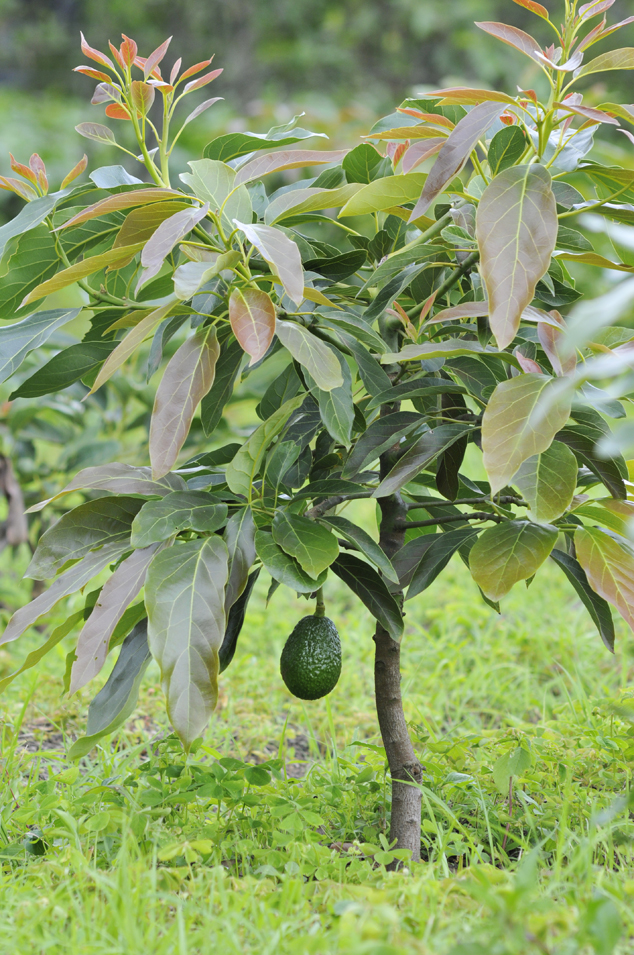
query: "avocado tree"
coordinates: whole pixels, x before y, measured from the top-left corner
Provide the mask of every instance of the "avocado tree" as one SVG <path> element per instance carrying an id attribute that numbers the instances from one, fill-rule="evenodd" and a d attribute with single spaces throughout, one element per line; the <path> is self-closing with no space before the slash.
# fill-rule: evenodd
<path id="1" fill-rule="evenodd" d="M 148 341 L 148 375 L 158 370 L 169 339 L 181 336 L 156 389 L 147 451 L 140 447 L 138 465 L 115 463 L 86 468 L 53 497 L 30 510 L 59 506 L 70 492 L 84 492 L 87 500 L 65 513 L 40 539 L 27 574 L 52 585 L 11 618 L 1 642 L 13 641 L 61 600 L 110 567 L 107 582 L 87 595 L 85 608 L 48 638 L 37 659 L 74 627 L 81 628 L 67 677 L 71 693 L 98 676 L 110 651 L 121 647 L 112 674 L 89 708 L 87 733 L 70 751 L 79 757 L 130 714 L 147 660 L 157 660 L 171 723 L 186 749 L 203 733 L 216 702 L 218 676 L 233 659 L 248 600 L 259 574 L 317 601 L 316 617 L 301 621 L 282 657 L 284 679 L 293 690 L 308 699 L 330 690 L 340 665 L 336 628 L 323 614 L 328 575 L 335 574 L 374 616 L 376 709 L 392 780 L 390 840 L 419 860 L 422 769 L 409 738 L 400 692 L 400 648 L 406 602 L 426 591 L 456 553 L 467 564 L 484 600 L 494 609 L 517 581 L 529 581 L 549 557 L 571 583 L 610 650 L 615 643 L 610 603 L 634 626 L 634 555 L 627 542 L 627 470 L 605 418 L 625 415 L 618 396 L 629 392 L 634 331 L 612 324 L 634 295 L 627 279 L 596 309 L 580 309 L 573 264 L 632 273 L 634 267 L 603 257 L 569 221 L 588 210 L 618 222 L 634 221 L 634 171 L 590 159 L 596 128 L 607 124 L 633 141 L 634 106 L 583 104 L 584 77 L 612 69 L 634 69 L 634 48 L 590 55 L 590 47 L 625 24 L 606 25 L 611 0 L 567 1 L 560 30 L 536 0 L 514 0 L 540 17 L 554 42 L 544 48 L 527 33 L 496 22 L 477 25 L 531 60 L 537 87 L 517 94 L 465 87 L 439 90 L 405 102 L 348 152 L 297 148 L 311 134 L 292 123 L 263 135 L 232 133 L 215 138 L 174 184 L 169 159 L 183 127 L 216 101 L 205 100 L 174 129 L 181 99 L 219 75 L 206 63 L 161 74 L 169 40 L 144 60 L 129 37 L 108 56 L 82 43 L 83 53 L 100 67 L 77 67 L 98 82 L 93 99 L 111 119 L 127 121 L 151 184 L 116 166 L 97 169 L 87 184 L 71 185 L 83 161 L 51 195 L 39 156 L 0 183 L 28 200 L 24 210 L 2 230 L 1 317 L 18 319 L 0 330 L 0 371 L 18 377 L 11 399 L 44 395 L 81 380 L 93 395 Z M 88 333 L 25 377 L 21 361 L 82 310 L 46 307 L 46 296 L 77 283 L 85 294 Z M 234 389 L 263 363 L 273 369 L 247 438 L 221 447 L 216 430 Z M 181 453 L 199 405 L 208 448 L 183 464 Z M 320 174 L 271 191 L 265 185 L 280 170 L 312 167 Z M 77 127 L 82 136 L 116 144 L 111 128 L 92 122 Z M 366 501 L 364 525 L 350 518 L 349 501 Z M 378 540 L 369 532 L 377 513 Z"/>

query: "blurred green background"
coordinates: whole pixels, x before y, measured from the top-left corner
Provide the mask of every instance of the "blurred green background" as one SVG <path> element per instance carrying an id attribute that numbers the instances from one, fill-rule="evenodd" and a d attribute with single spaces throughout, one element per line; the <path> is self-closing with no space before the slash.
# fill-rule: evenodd
<path id="1" fill-rule="evenodd" d="M 378 116 L 389 111 L 414 89 L 467 82 L 514 91 L 517 84 L 527 89 L 540 82 L 539 71 L 527 58 L 474 28 L 473 20 L 503 20 L 526 30 L 544 45 L 552 40 L 549 25 L 510 0 L 0 0 L 0 172 L 7 174 L 9 150 L 24 161 L 32 151 L 38 151 L 49 165 L 53 187 L 86 150 L 92 163 L 119 162 L 121 156 L 82 140 L 72 129 L 83 120 L 102 121 L 103 107 L 89 105 L 94 81 L 71 71 L 85 60 L 78 45 L 81 29 L 92 46 L 107 48 L 108 38 L 118 44 L 122 31 L 134 38 L 145 56 L 169 35 L 174 37 L 166 62 L 170 65 L 180 54 L 189 65 L 215 54 L 214 66 L 225 68 L 221 77 L 198 95 L 201 101 L 211 95 L 226 97 L 187 130 L 176 165 L 199 156 L 201 147 L 217 132 L 249 128 L 260 132 L 305 110 L 303 125 L 327 132 L 336 145 L 352 145 Z M 631 73 L 600 73 L 589 81 L 587 101 L 595 104 L 616 97 L 632 103 Z M 634 45 L 634 24 L 592 48 L 592 55 L 615 46 Z M 20 202 L 3 192 L 0 196 L 0 216 L 3 220 L 19 211 Z M 611 23 L 632 14 L 631 0 L 617 0 L 608 15 Z M 546 0 L 556 23 L 564 0 Z"/>

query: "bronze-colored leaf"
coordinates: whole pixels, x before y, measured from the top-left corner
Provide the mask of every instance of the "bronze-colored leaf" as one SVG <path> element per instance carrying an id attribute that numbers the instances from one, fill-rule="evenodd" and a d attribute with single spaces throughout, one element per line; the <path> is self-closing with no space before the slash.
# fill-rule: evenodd
<path id="1" fill-rule="evenodd" d="M 58 231 L 79 225 L 94 218 L 101 217 L 113 212 L 153 202 L 163 201 L 171 197 L 182 198 L 182 194 L 174 190 L 163 188 L 150 188 L 131 191 L 110 196 L 84 209 L 58 227 Z"/>
<path id="2" fill-rule="evenodd" d="M 629 548 L 620 544 L 598 527 L 585 527 L 575 531 L 575 546 L 577 558 L 584 570 L 592 589 L 616 608 L 630 626 L 634 630 L 634 556 Z"/>
<path id="3" fill-rule="evenodd" d="M 270 226 L 259 224 L 249 224 L 234 220 L 235 224 L 269 264 L 276 275 L 278 275 L 287 294 L 294 303 L 299 306 L 303 300 L 304 276 L 300 253 L 297 244 L 278 229 Z"/>
<path id="4" fill-rule="evenodd" d="M 275 333 L 276 314 L 274 305 L 269 295 L 264 291 L 248 288 L 246 289 L 234 289 L 231 295 L 229 303 L 229 314 L 231 326 L 235 336 L 242 348 L 251 358 L 249 365 L 253 365 L 266 354 Z"/>
<path id="5" fill-rule="evenodd" d="M 165 259 L 177 243 L 187 235 L 206 215 L 210 206 L 206 204 L 201 207 L 189 207 L 172 215 L 160 224 L 144 247 L 141 256 L 141 262 L 143 270 L 137 284 L 137 293 L 142 286 L 152 278 L 158 274 Z"/>
<path id="6" fill-rule="evenodd" d="M 506 168 L 486 188 L 480 201 L 476 215 L 476 235 L 481 257 L 481 273 L 485 284 L 490 307 L 489 322 L 499 348 L 506 348 L 515 338 L 523 310 L 533 299 L 536 284 L 548 269 L 557 238 L 558 224 L 555 199 L 548 170 L 537 164 Z"/>
<path id="7" fill-rule="evenodd" d="M 485 32 L 520 51 L 541 65 L 543 65 L 536 53 L 541 52 L 540 44 L 529 34 L 515 27 L 499 22 L 485 21 L 483 22 L 475 22 L 476 26 Z"/>
<path id="8" fill-rule="evenodd" d="M 153 234 L 159 225 L 175 213 L 190 208 L 190 204 L 173 200 L 169 201 L 156 202 L 135 209 L 127 215 L 116 237 L 113 248 L 130 245 L 141 242 L 146 242 Z"/>
<path id="9" fill-rule="evenodd" d="M 250 182 L 272 172 L 315 165 L 341 162 L 349 150 L 324 151 L 320 150 L 285 150 L 258 156 L 240 168 L 236 174 L 235 185 Z"/>

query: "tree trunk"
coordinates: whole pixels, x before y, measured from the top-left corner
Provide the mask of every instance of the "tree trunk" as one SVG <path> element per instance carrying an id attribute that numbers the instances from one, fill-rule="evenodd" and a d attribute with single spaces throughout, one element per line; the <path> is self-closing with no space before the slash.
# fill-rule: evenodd
<path id="1" fill-rule="evenodd" d="M 396 848 L 410 850 L 413 862 L 420 862 L 421 822 L 421 792 L 418 786 L 422 780 L 422 767 L 415 754 L 403 712 L 400 682 L 400 646 L 378 622 L 374 637 L 375 647 L 375 694 L 378 719 L 392 780 L 392 801 L 389 843 L 396 841 Z M 399 494 L 395 494 L 378 500 L 381 509 L 380 544 L 387 556 L 391 557 L 404 545 L 404 531 L 396 529 L 397 523 L 405 519 L 406 511 Z M 394 594 L 398 602 L 402 604 L 403 596 L 402 592 Z M 389 465 L 390 461 L 382 461 L 382 471 Z"/>

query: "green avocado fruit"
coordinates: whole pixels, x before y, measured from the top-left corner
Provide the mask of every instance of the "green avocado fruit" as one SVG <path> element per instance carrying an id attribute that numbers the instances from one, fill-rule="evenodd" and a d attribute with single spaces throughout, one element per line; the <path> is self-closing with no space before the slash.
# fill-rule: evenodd
<path id="1" fill-rule="evenodd" d="M 293 695 L 304 700 L 316 700 L 330 693 L 337 684 L 341 672 L 342 660 L 341 645 L 337 629 L 333 621 L 324 616 L 309 615 L 304 617 L 296 624 L 283 649 L 280 660 L 280 671 L 285 684 Z"/>

